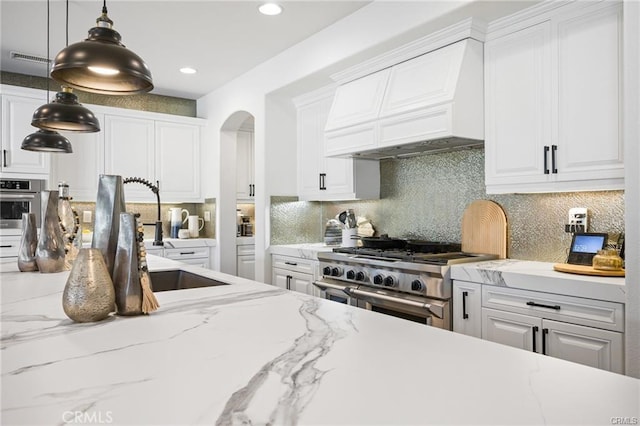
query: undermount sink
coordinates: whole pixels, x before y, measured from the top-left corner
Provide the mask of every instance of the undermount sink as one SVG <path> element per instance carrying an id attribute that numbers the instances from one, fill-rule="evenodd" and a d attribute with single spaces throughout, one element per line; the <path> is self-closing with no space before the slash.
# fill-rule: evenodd
<path id="1" fill-rule="evenodd" d="M 229 284 L 182 270 L 169 270 L 167 271 L 160 271 L 150 272 L 150 275 L 153 291 L 156 292 L 176 290 L 214 286 L 227 285 Z"/>

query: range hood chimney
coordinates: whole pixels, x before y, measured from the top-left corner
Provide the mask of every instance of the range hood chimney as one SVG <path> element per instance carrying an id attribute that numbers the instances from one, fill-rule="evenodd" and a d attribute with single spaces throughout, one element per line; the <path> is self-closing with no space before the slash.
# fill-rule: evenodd
<path id="1" fill-rule="evenodd" d="M 483 43 L 471 38 L 462 40 L 342 85 L 337 88 L 325 130 L 325 155 L 329 157 L 347 157 L 373 159 L 408 156 L 429 152 L 440 152 L 482 146 L 484 137 L 483 56 Z"/>

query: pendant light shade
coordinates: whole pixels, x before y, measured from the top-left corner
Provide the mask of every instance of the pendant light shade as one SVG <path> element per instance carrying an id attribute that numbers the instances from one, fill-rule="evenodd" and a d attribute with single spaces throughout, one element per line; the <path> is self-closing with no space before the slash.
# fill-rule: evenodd
<path id="1" fill-rule="evenodd" d="M 69 153 L 73 152 L 71 144 L 65 137 L 54 131 L 44 130 L 38 130 L 38 131 L 27 136 L 26 136 L 21 145 L 21 149 L 30 151 L 47 152 Z"/>
<path id="2" fill-rule="evenodd" d="M 63 87 L 61 92 L 57 93 L 55 99 L 51 102 L 40 107 L 34 112 L 31 124 L 35 127 L 45 130 L 54 130 L 80 132 L 96 132 L 100 131 L 100 125 L 98 120 L 90 110 L 79 103 L 77 96 L 73 93 L 71 88 Z"/>
<path id="3" fill-rule="evenodd" d="M 125 47 L 118 32 L 112 29 L 113 22 L 107 17 L 106 0 L 102 10 L 102 15 L 96 20 L 97 26 L 89 30 L 87 39 L 70 45 L 59 52 L 54 61 L 51 71 L 51 77 L 62 84 L 84 91 L 112 95 L 129 95 L 147 92 L 153 89 L 153 85 L 151 73 L 145 62 L 136 54 Z"/>

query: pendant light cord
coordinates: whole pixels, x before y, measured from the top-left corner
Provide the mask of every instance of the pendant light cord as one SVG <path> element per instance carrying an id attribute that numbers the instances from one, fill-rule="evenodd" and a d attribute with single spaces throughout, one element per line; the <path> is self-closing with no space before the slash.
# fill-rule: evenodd
<path id="1" fill-rule="evenodd" d="M 47 91 L 46 101 L 49 102 L 49 77 L 50 55 L 50 41 L 49 37 L 50 27 L 50 0 L 47 0 L 47 26 L 46 24 L 47 32 L 47 65 L 45 69 L 46 93 Z"/>
<path id="2" fill-rule="evenodd" d="M 103 14 L 107 14 L 107 11 L 106 0 L 103 0 L 103 5 L 102 12 Z"/>
<path id="3" fill-rule="evenodd" d="M 66 0 L 66 22 L 65 26 L 66 34 L 65 42 L 65 46 L 68 47 L 69 26 L 69 0 Z"/>

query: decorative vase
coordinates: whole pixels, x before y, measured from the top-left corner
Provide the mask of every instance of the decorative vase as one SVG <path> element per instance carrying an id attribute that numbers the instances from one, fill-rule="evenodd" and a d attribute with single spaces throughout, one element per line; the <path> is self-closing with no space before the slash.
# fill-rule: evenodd
<path id="1" fill-rule="evenodd" d="M 65 251 L 63 238 L 58 216 L 58 191 L 41 191 L 42 203 L 42 227 L 39 237 L 35 255 L 38 269 L 43 273 L 57 273 L 65 270 Z"/>
<path id="2" fill-rule="evenodd" d="M 99 184 L 95 209 L 94 234 L 93 232 L 92 248 L 96 248 L 101 251 L 108 270 L 111 277 L 113 279 L 114 260 L 118 242 L 120 214 L 126 211 L 124 196 L 123 180 L 121 176 L 113 175 L 100 175 L 99 180 Z"/>
<path id="3" fill-rule="evenodd" d="M 80 250 L 71 270 L 63 292 L 63 308 L 66 315 L 75 322 L 95 322 L 106 318 L 115 309 L 115 293 L 113 284 L 100 250 L 91 248 L 85 248 Z"/>
<path id="4" fill-rule="evenodd" d="M 38 269 L 35 252 L 38 244 L 38 238 L 35 213 L 22 213 L 22 232 L 19 249 L 18 258 L 18 267 L 21 272 L 30 272 L 39 270 Z"/>
<path id="5" fill-rule="evenodd" d="M 138 244 L 137 237 L 137 230 L 135 216 L 131 213 L 120 213 L 119 235 L 117 249 L 114 262 L 113 280 L 116 297 L 116 313 L 119 315 L 140 315 L 143 313 L 142 309 L 143 295 L 140 280 L 139 263 L 137 249 Z"/>

